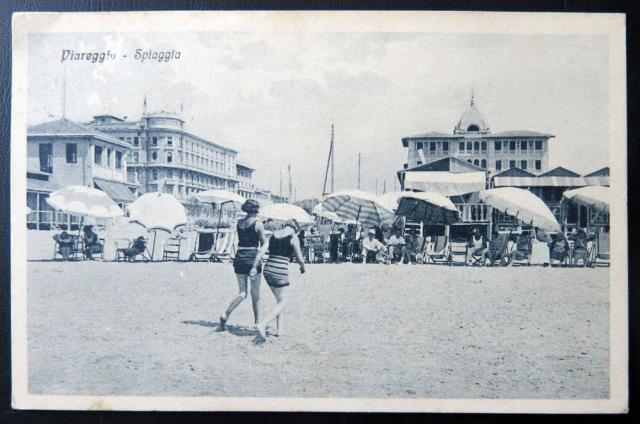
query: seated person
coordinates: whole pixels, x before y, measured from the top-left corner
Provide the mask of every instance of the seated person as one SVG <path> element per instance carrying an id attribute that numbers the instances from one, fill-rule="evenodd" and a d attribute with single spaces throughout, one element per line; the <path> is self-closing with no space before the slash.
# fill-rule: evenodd
<path id="1" fill-rule="evenodd" d="M 568 242 L 563 232 L 559 232 L 554 235 L 553 240 L 549 245 L 550 253 L 550 261 L 552 266 L 554 266 L 554 260 L 558 262 L 555 265 L 560 264 L 564 261 L 568 254 L 570 249 Z"/>
<path id="2" fill-rule="evenodd" d="M 365 259 L 366 263 L 378 263 L 378 256 L 385 248 L 381 242 L 375 238 L 376 232 L 374 229 L 370 229 L 367 238 L 364 239 L 362 245 L 362 258 Z"/>
<path id="3" fill-rule="evenodd" d="M 390 238 L 388 242 L 388 250 L 390 259 L 392 263 L 397 263 L 401 260 L 406 264 L 410 262 L 410 258 L 407 251 L 407 243 L 404 237 L 403 237 L 401 229 L 397 228 L 394 233 Z"/>
<path id="4" fill-rule="evenodd" d="M 65 230 L 60 233 L 53 236 L 53 239 L 57 242 L 58 246 L 58 253 L 63 256 L 64 260 L 70 260 L 74 253 L 74 240 Z"/>
<path id="5" fill-rule="evenodd" d="M 339 254 L 340 248 L 343 242 L 344 236 L 344 232 L 345 232 L 344 228 L 339 228 L 337 232 L 330 234 L 329 250 L 330 254 L 330 262 L 339 262 Z"/>
<path id="6" fill-rule="evenodd" d="M 526 259 L 531 256 L 532 250 L 532 246 L 531 235 L 527 233 L 522 233 L 517 239 L 515 249 L 511 252 L 510 256 L 512 260 L 522 260 Z"/>
<path id="7" fill-rule="evenodd" d="M 125 256 L 125 260 L 134 260 L 137 255 L 143 254 L 146 249 L 146 240 L 141 236 L 140 236 L 134 240 L 131 246 L 122 250 Z"/>
<path id="8" fill-rule="evenodd" d="M 582 265 L 583 267 L 587 265 L 588 258 L 589 254 L 588 249 L 588 241 L 593 240 L 593 236 L 590 237 L 583 229 L 577 231 L 575 237 L 575 241 L 573 255 L 573 265 L 577 265 L 578 260 L 582 260 Z"/>
<path id="9" fill-rule="evenodd" d="M 472 257 L 481 257 L 480 264 L 484 264 L 486 260 L 487 246 L 486 241 L 484 237 L 481 233 L 479 227 L 474 227 L 473 231 L 468 243 L 469 249 L 467 249 L 467 256 L 466 260 L 468 264 L 472 264 Z"/>
<path id="10" fill-rule="evenodd" d="M 418 245 L 418 239 L 415 228 L 411 229 L 409 234 L 406 238 L 406 249 L 407 255 L 411 263 L 416 263 L 418 258 L 419 250 L 421 246 Z"/>
<path id="11" fill-rule="evenodd" d="M 103 249 L 103 245 L 100 243 L 98 235 L 93 231 L 93 227 L 90 225 L 88 225 L 83 228 L 84 234 L 83 238 L 84 244 L 84 252 L 86 257 L 90 260 L 94 260 L 93 254 L 98 253 L 102 253 Z"/>

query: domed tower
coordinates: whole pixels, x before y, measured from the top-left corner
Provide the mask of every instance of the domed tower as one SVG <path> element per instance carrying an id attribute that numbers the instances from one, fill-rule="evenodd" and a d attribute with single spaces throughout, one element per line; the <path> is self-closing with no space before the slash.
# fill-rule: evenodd
<path id="1" fill-rule="evenodd" d="M 466 134 L 470 135 L 477 134 L 486 134 L 490 133 L 490 129 L 488 123 L 484 118 L 476 106 L 474 95 L 472 92 L 469 108 L 465 111 L 454 129 L 454 134 Z"/>

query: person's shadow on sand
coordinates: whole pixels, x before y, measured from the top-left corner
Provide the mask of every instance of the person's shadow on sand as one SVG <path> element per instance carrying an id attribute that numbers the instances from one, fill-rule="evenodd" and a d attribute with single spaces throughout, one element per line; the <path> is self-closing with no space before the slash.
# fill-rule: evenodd
<path id="1" fill-rule="evenodd" d="M 197 325 L 205 327 L 214 328 L 218 332 L 226 331 L 235 336 L 242 337 L 256 336 L 261 339 L 258 332 L 254 327 L 240 326 L 231 324 L 227 324 L 225 330 L 223 330 L 219 322 L 215 322 L 200 320 L 189 320 L 181 322 L 182 324 L 189 325 Z"/>

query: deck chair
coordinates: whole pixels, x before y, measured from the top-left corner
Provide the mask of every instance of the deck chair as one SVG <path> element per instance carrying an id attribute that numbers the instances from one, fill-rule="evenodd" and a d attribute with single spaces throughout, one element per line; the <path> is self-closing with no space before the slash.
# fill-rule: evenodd
<path id="1" fill-rule="evenodd" d="M 511 232 L 507 233 L 503 233 L 499 234 L 495 240 L 490 241 L 486 256 L 490 266 L 497 264 L 502 265 L 506 265 L 503 260 L 508 259 L 507 250 L 509 239 L 511 235 Z"/>
<path id="2" fill-rule="evenodd" d="M 114 261 L 126 261 L 127 259 L 125 252 L 125 250 L 131 246 L 132 240 L 125 238 L 118 238 L 113 240 L 114 245 L 116 250 L 115 251 L 115 256 Z"/>
<path id="3" fill-rule="evenodd" d="M 436 236 L 434 241 L 428 245 L 426 253 L 427 261 L 435 264 L 438 263 L 448 264 L 451 265 L 451 257 L 449 247 L 448 238 L 445 236 Z"/>
<path id="4" fill-rule="evenodd" d="M 84 251 L 82 243 L 82 238 L 77 235 L 69 234 L 70 239 L 72 244 L 71 249 L 70 259 L 76 260 L 80 257 L 84 258 Z M 65 258 L 60 252 L 60 246 L 58 241 L 54 238 L 54 248 L 53 259 L 57 259 L 58 257 Z"/>
<path id="5" fill-rule="evenodd" d="M 182 238 L 180 237 L 169 237 L 164 243 L 162 260 L 165 261 L 173 261 L 171 260 L 179 261 L 180 259 L 181 244 Z"/>
<path id="6" fill-rule="evenodd" d="M 310 254 L 310 262 L 315 263 L 324 263 L 326 259 L 325 257 L 326 253 L 326 249 L 324 241 L 322 236 L 318 235 L 312 235 L 308 237 L 308 243 Z"/>
<path id="7" fill-rule="evenodd" d="M 515 265 L 515 264 L 528 266 L 531 264 L 532 244 L 532 240 L 530 234 L 522 234 L 517 237 L 515 245 L 513 249 L 509 254 L 510 260 L 510 265 Z"/>
<path id="8" fill-rule="evenodd" d="M 120 247 L 116 249 L 116 260 L 120 260 L 117 258 L 122 258 L 123 261 L 131 262 L 138 261 L 139 257 L 141 261 L 146 262 L 151 261 L 151 254 L 148 249 L 148 238 L 142 237 L 138 237 L 136 240 L 130 241 L 128 247 Z M 128 249 L 133 248 L 137 243 L 138 238 L 143 241 L 143 246 L 142 250 L 138 249 L 138 253 L 133 255 L 128 253 L 132 251 Z"/>
<path id="9" fill-rule="evenodd" d="M 449 244 L 450 254 L 450 265 L 466 265 L 467 256 L 468 252 L 468 242 L 462 239 L 452 240 Z"/>
<path id="10" fill-rule="evenodd" d="M 233 243 L 233 232 L 229 229 L 225 230 L 219 228 L 215 238 L 215 248 L 213 252 L 212 251 L 211 261 L 220 262 L 229 261 L 231 257 L 231 250 Z"/>
<path id="11" fill-rule="evenodd" d="M 213 257 L 214 250 L 214 246 L 215 232 L 207 230 L 196 230 L 197 237 L 194 249 L 190 259 L 193 261 L 211 261 Z"/>
<path id="12" fill-rule="evenodd" d="M 608 250 L 602 249 L 602 245 L 600 242 L 600 232 L 598 231 L 593 242 L 592 252 L 591 255 L 590 266 L 597 267 L 610 267 L 610 254 Z"/>

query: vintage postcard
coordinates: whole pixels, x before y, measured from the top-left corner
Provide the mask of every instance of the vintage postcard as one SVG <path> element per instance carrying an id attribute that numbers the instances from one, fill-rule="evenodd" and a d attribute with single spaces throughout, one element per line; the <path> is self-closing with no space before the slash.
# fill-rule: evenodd
<path id="1" fill-rule="evenodd" d="M 118 410 L 625 413 L 628 407 L 628 378 L 625 17 L 618 14 L 392 12 L 129 12 L 121 13 L 20 13 L 13 16 L 12 167 L 12 357 L 13 407 L 20 409 Z"/>

